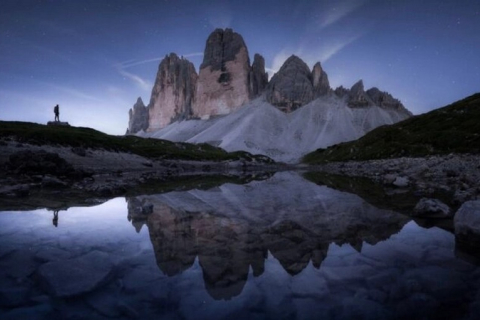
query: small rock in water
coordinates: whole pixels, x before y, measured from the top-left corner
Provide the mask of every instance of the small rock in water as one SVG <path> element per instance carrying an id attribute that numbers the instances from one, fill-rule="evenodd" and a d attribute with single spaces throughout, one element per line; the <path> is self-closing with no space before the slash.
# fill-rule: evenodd
<path id="1" fill-rule="evenodd" d="M 383 182 L 386 184 L 391 184 L 396 180 L 397 176 L 393 174 L 386 174 L 383 179 Z"/>
<path id="2" fill-rule="evenodd" d="M 409 181 L 408 178 L 404 177 L 398 177 L 393 181 L 393 185 L 394 185 L 401 188 L 407 187 L 409 185 Z"/>
<path id="3" fill-rule="evenodd" d="M 436 199 L 422 198 L 416 205 L 413 211 L 415 216 L 423 217 L 428 218 L 446 218 L 450 216 L 450 208 L 445 204 L 439 200 Z"/>

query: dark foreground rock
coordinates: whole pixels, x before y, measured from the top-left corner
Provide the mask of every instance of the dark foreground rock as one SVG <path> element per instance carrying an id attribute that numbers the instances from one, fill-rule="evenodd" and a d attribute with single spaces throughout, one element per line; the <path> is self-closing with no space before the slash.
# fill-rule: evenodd
<path id="1" fill-rule="evenodd" d="M 46 263 L 39 268 L 38 276 L 45 290 L 55 297 L 69 297 L 83 294 L 91 291 L 103 285 L 109 278 L 113 271 L 114 264 L 110 261 L 108 254 L 98 251 L 93 251 L 85 255 L 74 259 L 61 261 L 54 261 Z"/>
<path id="2" fill-rule="evenodd" d="M 450 212 L 450 208 L 444 203 L 437 199 L 422 198 L 417 204 L 414 209 L 414 215 L 416 216 L 428 218 L 447 218 L 451 217 Z"/>
<path id="3" fill-rule="evenodd" d="M 71 175 L 75 173 L 75 170 L 72 165 L 67 162 L 64 158 L 60 157 L 57 153 L 49 152 L 42 150 L 22 150 L 10 155 L 9 160 L 6 165 L 8 169 L 18 174 L 48 174 L 57 176 L 64 175 Z"/>
<path id="4" fill-rule="evenodd" d="M 467 247 L 473 248 L 480 249 L 480 199 L 475 201 L 469 201 L 464 203 L 456 213 L 454 218 L 455 232 L 456 239 L 458 243 Z"/>
<path id="5" fill-rule="evenodd" d="M 51 126 L 59 126 L 70 127 L 69 123 L 68 122 L 54 121 L 50 121 L 46 123 L 48 124 L 46 125 Z"/>

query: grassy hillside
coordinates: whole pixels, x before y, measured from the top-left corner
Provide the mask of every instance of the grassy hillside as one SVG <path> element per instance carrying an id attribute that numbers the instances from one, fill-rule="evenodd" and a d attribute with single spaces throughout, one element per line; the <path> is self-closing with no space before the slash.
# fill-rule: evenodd
<path id="1" fill-rule="evenodd" d="M 303 158 L 303 162 L 309 164 L 316 164 L 334 161 L 361 160 L 392 158 L 406 156 L 421 156 L 437 154 L 460 153 L 480 153 L 480 92 L 467 98 L 431 112 L 413 117 L 393 125 L 376 128 L 358 140 L 335 145 L 325 149 L 320 149 L 308 154 Z"/>
<path id="2" fill-rule="evenodd" d="M 217 161 L 241 159 L 250 160 L 254 158 L 268 162 L 272 161 L 268 158 L 263 156 L 253 156 L 246 152 L 237 152 L 229 153 L 222 149 L 206 144 L 175 143 L 170 141 L 155 139 L 146 139 L 133 136 L 113 136 L 89 128 L 75 127 L 49 126 L 39 124 L 24 122 L 14 122 L 0 121 L 0 140 L 11 139 L 23 143 L 28 143 L 38 145 L 52 145 L 112 150 L 110 151 L 118 151 L 129 152 L 150 158 L 161 159 L 198 160 L 208 160 Z"/>

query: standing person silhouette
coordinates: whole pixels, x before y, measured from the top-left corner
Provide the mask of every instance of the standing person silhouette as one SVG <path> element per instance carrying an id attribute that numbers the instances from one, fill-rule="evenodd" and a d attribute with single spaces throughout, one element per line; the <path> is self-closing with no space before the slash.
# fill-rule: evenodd
<path id="1" fill-rule="evenodd" d="M 61 121 L 59 119 L 59 106 L 58 104 L 54 107 L 55 121 L 59 121 L 57 122 Z"/>

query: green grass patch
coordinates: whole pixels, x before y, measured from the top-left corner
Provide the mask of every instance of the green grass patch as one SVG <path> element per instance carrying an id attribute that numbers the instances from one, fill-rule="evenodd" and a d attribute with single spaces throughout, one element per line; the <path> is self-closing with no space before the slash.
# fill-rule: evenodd
<path id="1" fill-rule="evenodd" d="M 241 151 L 229 153 L 222 149 L 208 144 L 194 144 L 175 142 L 164 140 L 148 138 L 142 138 L 134 136 L 114 136 L 103 133 L 90 128 L 76 127 L 49 126 L 33 123 L 0 121 L 0 139 L 11 139 L 23 143 L 28 143 L 38 145 L 47 145 L 77 147 L 115 151 L 127 152 L 153 159 L 166 159 L 189 160 L 199 161 L 204 160 L 211 161 L 242 160 L 251 161 L 255 159 L 261 162 L 273 163 L 273 161 L 267 157 L 254 155 Z"/>
<path id="2" fill-rule="evenodd" d="M 415 116 L 393 125 L 378 127 L 359 139 L 354 141 L 338 144 L 325 149 L 320 149 L 308 154 L 303 158 L 303 162 L 309 164 L 319 164 L 334 161 L 363 160 L 393 158 L 405 156 L 415 157 L 438 154 L 461 153 L 480 153 L 480 92 L 467 98 L 444 107 L 421 115 Z"/>

